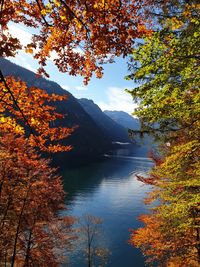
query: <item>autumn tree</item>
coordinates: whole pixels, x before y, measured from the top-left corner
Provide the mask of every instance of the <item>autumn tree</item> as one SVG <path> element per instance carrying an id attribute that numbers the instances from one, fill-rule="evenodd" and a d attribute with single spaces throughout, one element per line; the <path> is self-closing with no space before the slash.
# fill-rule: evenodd
<path id="1" fill-rule="evenodd" d="M 86 214 L 79 219 L 79 223 L 80 227 L 78 229 L 78 234 L 79 238 L 78 241 L 85 259 L 85 261 L 88 267 L 99 266 L 105 266 L 108 258 L 109 256 L 109 249 L 104 246 L 103 246 L 101 241 L 100 240 L 102 237 L 102 220 L 98 217 L 92 215 Z"/>
<path id="2" fill-rule="evenodd" d="M 165 8 L 157 9 L 153 18 L 157 23 L 151 36 L 144 37 L 144 41 L 135 47 L 130 68 L 133 73 L 128 76 L 141 84 L 130 91 L 134 99 L 138 101 L 138 107 L 135 113 L 140 119 L 142 124 L 141 132 L 149 132 L 161 140 L 160 155 L 154 158 L 156 163 L 148 178 L 139 177 L 140 180 L 153 186 L 153 190 L 147 199 L 147 203 L 157 200 L 160 204 L 153 208 L 151 214 L 141 216 L 144 226 L 132 233 L 130 243 L 141 248 L 149 263 L 156 262 L 161 266 L 199 266 L 200 258 L 200 184 L 200 166 L 199 162 L 200 152 L 200 142 L 199 138 L 200 124 L 199 58 L 200 37 L 199 20 L 199 1 L 171 1 L 170 5 L 165 5 Z"/>
<path id="3" fill-rule="evenodd" d="M 64 116 L 56 112 L 52 103 L 56 101 L 61 101 L 67 97 L 53 94 L 49 95 L 43 90 L 33 87 L 27 88 L 26 84 L 21 80 L 17 80 L 12 77 L 4 78 L 2 75 L 2 81 L 0 95 L 1 110 L 0 117 L 0 132 L 9 133 L 14 133 L 23 136 L 27 136 L 30 144 L 35 147 L 39 147 L 41 150 L 53 152 L 62 151 L 67 151 L 72 148 L 69 146 L 62 146 L 58 141 L 69 136 L 73 132 L 74 128 L 52 127 L 51 125 L 55 120 L 64 118 Z"/>
<path id="4" fill-rule="evenodd" d="M 64 194 L 61 179 L 56 173 L 55 169 L 49 167 L 49 160 L 42 159 L 23 137 L 18 137 L 12 134 L 7 134 L 0 137 L 0 235 L 0 266 L 35 266 L 58 266 L 60 262 L 63 249 L 69 249 L 72 241 L 74 237 L 72 233 L 71 226 L 73 222 L 72 218 L 59 216 L 58 211 L 63 209 L 63 200 Z"/>
<path id="5" fill-rule="evenodd" d="M 55 111 L 55 107 L 52 106 L 52 102 L 64 99 L 65 97 L 53 94 L 50 96 L 42 90 L 34 87 L 28 88 L 25 83 L 12 77 L 2 77 L 1 105 L 0 126 L 0 266 L 46 266 L 46 264 L 53 266 L 58 266 L 64 254 L 63 249 L 68 249 L 72 239 L 73 239 L 71 225 L 73 221 L 70 217 L 63 218 L 58 215 L 59 210 L 63 208 L 64 195 L 61 178 L 56 175 L 56 170 L 49 168 L 50 161 L 41 158 L 36 152 L 33 147 L 37 147 L 43 151 L 53 152 L 70 150 L 71 146 L 63 146 L 58 141 L 70 135 L 73 129 L 59 127 L 55 128 L 50 127 L 52 122 L 63 117 Z"/>

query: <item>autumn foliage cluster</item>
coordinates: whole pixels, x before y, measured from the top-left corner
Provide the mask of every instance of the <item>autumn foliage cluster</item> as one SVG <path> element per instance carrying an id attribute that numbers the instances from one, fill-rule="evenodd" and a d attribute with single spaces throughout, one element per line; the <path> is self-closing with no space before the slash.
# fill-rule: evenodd
<path id="1" fill-rule="evenodd" d="M 28 88 L 24 82 L 11 77 L 4 78 L 2 75 L 2 85 L 0 94 L 2 105 L 1 104 L 0 127 L 1 132 L 18 134 L 23 136 L 28 135 L 28 140 L 31 146 L 40 148 L 40 150 L 50 152 L 67 151 L 72 148 L 69 146 L 62 146 L 58 141 L 69 136 L 73 132 L 73 128 L 51 127 L 51 125 L 55 120 L 64 118 L 63 115 L 59 114 L 55 111 L 55 107 L 51 104 L 56 101 L 62 101 L 66 97 L 53 94 L 49 95 L 43 90 L 33 87 Z"/>
<path id="2" fill-rule="evenodd" d="M 15 55 L 17 49 L 21 47 L 19 39 L 13 39 L 11 34 L 7 32 L 9 22 L 22 23 L 26 26 L 38 29 L 33 37 L 33 42 L 26 47 L 27 52 L 33 54 L 40 64 L 39 73 L 46 73 L 44 68 L 48 58 L 53 56 L 55 63 L 60 71 L 75 75 L 79 74 L 85 77 L 85 83 L 87 83 L 94 72 L 99 79 L 102 76 L 103 70 L 101 63 L 106 62 L 111 62 L 114 56 L 126 55 L 131 52 L 134 38 L 138 36 L 138 32 L 145 32 L 144 22 L 139 15 L 138 12 L 142 5 L 142 1 L 111 0 L 107 1 L 101 1 L 93 0 L 87 1 L 83 0 L 79 1 L 53 0 L 46 1 L 42 0 L 16 0 L 3 0 L 3 7 L 1 10 L 1 16 L 0 21 L 3 31 L 0 43 L 1 49 L 1 56 L 8 56 Z"/>
<path id="3" fill-rule="evenodd" d="M 63 199 L 64 195 L 60 177 L 56 174 L 56 170 L 49 167 L 49 161 L 41 158 L 23 137 L 18 137 L 12 134 L 1 135 L 0 142 L 1 146 L 0 153 L 0 248 L 0 266 L 47 266 L 47 261 L 50 266 L 58 266 L 61 260 L 61 252 L 63 248 L 67 249 L 73 239 L 70 228 L 74 220 L 66 216 L 58 218 L 58 211 L 63 208 Z"/>

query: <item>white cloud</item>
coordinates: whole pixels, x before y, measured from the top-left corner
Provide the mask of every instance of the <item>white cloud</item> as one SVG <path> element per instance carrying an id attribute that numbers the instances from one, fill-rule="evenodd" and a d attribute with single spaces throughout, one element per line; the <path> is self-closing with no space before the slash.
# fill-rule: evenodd
<path id="1" fill-rule="evenodd" d="M 37 69 L 33 67 L 30 63 L 31 62 L 30 60 L 32 59 L 31 56 L 26 54 L 22 52 L 20 52 L 13 58 L 9 58 L 9 60 L 16 64 L 21 66 L 25 68 L 30 70 L 31 71 L 36 72 L 37 70 Z"/>
<path id="2" fill-rule="evenodd" d="M 27 44 L 31 43 L 32 39 L 32 33 L 28 29 L 21 26 L 22 25 L 11 23 L 13 24 L 9 24 L 9 31 L 12 36 L 19 39 L 20 42 L 22 46 L 22 50 L 16 55 L 14 59 L 10 59 L 11 61 L 28 69 L 35 72 L 38 70 L 34 68 L 33 68 L 31 64 L 29 63 L 33 57 L 33 56 L 25 52 L 25 48 Z M 54 51 L 53 50 L 50 54 L 49 60 L 52 61 L 56 59 L 57 57 L 57 53 Z M 38 50 L 39 49 L 34 49 L 34 53 L 36 53 Z M 35 31 L 34 29 L 31 30 Z M 66 90 L 69 89 L 68 87 Z"/>
<path id="3" fill-rule="evenodd" d="M 21 25 L 13 23 L 10 23 L 9 26 L 9 31 L 11 35 L 15 38 L 19 39 L 23 49 L 22 50 L 25 56 L 27 54 L 24 49 L 27 45 L 27 44 L 31 43 L 32 39 L 32 35 L 37 32 L 37 29 L 32 29 L 34 28 L 29 29 L 25 28 Z M 51 51 L 48 59 L 51 61 L 53 61 L 59 57 L 55 51 Z M 80 54 L 84 54 L 84 51 L 79 47 L 75 48 L 74 47 L 73 51 Z M 77 90 L 86 90 L 81 88 L 83 87 L 78 87 Z M 35 53 L 39 50 L 37 49 L 38 48 L 34 49 L 34 53 Z M 20 64 L 19 62 L 15 62 L 16 64 Z M 30 65 L 29 68 L 30 70 Z"/>
<path id="4" fill-rule="evenodd" d="M 26 46 L 27 44 L 31 42 L 31 40 L 32 34 L 27 31 L 26 31 L 18 25 L 12 24 L 10 24 L 9 27 L 9 31 L 13 37 L 18 38 L 20 41 L 21 45 Z"/>
<path id="5" fill-rule="evenodd" d="M 65 85 L 61 85 L 62 88 L 66 90 L 73 90 L 73 92 L 78 91 L 86 91 L 87 89 L 87 87 L 85 86 L 73 86 Z"/>
<path id="6" fill-rule="evenodd" d="M 66 90 L 70 90 L 70 87 L 67 85 L 61 85 L 62 88 Z"/>
<path id="7" fill-rule="evenodd" d="M 76 86 L 73 88 L 79 91 L 83 91 L 87 90 L 87 87 L 85 86 Z"/>
<path id="8" fill-rule="evenodd" d="M 104 102 L 99 102 L 97 103 L 102 110 L 112 110 L 123 111 L 128 113 L 131 114 L 137 106 L 134 102 L 131 95 L 124 91 L 124 88 L 114 87 L 110 87 L 107 89 L 108 101 Z"/>
<path id="9" fill-rule="evenodd" d="M 20 42 L 23 47 L 23 49 L 27 44 L 31 43 L 32 39 L 32 33 L 31 33 L 26 29 L 25 29 L 21 26 L 17 24 L 10 24 L 9 27 L 9 31 L 13 37 L 18 38 Z M 54 51 L 53 50 L 50 54 L 49 60 L 53 61 L 54 60 L 57 58 L 58 58 L 57 53 Z M 34 49 L 34 53 L 38 51 L 38 49 Z M 22 51 L 26 54 L 24 49 Z"/>
<path id="10" fill-rule="evenodd" d="M 73 52 L 77 52 L 76 53 L 84 55 L 84 50 L 79 47 L 75 47 L 77 48 L 73 48 Z"/>
<path id="11" fill-rule="evenodd" d="M 11 23 L 13 24 L 9 24 L 9 31 L 12 36 L 19 39 L 20 42 L 23 47 L 23 48 L 28 44 L 32 41 L 31 40 L 32 34 L 26 30 L 21 26 L 17 24 L 18 25 Z M 12 62 L 32 71 L 35 72 L 37 71 L 37 68 L 34 68 L 32 62 L 33 62 L 32 59 L 33 59 L 32 55 L 25 53 L 24 49 L 23 49 L 19 51 L 14 58 L 9 58 Z"/>

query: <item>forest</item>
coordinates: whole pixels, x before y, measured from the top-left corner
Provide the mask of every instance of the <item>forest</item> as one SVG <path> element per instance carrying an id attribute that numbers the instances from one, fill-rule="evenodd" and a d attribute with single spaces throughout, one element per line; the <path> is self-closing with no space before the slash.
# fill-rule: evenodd
<path id="1" fill-rule="evenodd" d="M 117 56 L 127 59 L 127 74 L 124 78 L 135 83 L 134 89 L 126 89 L 138 106 L 133 114 L 139 119 L 141 127 L 130 131 L 131 137 L 148 134 L 158 143 L 157 150 L 148 154 L 155 164 L 147 176 L 137 175 L 137 180 L 153 188 L 144 200 L 146 204 L 156 203 L 147 214 L 142 214 L 139 218 L 144 226 L 131 230 L 129 244 L 141 250 L 148 266 L 179 267 L 198 267 L 200 263 L 200 89 L 200 5 L 198 0 L 166 0 L 160 1 L 140 0 L 75 0 L 71 1 L 61 0 L 0 0 L 0 57 L 7 59 L 14 57 L 21 49 L 39 62 L 37 77 L 50 77 L 45 68 L 49 59 L 55 53 L 54 63 L 59 71 L 74 76 L 83 76 L 84 84 L 88 84 L 94 74 L 98 79 L 103 76 L 105 64 L 112 64 Z M 64 115 L 55 107 L 55 103 L 61 103 L 68 100 L 69 96 L 53 92 L 47 92 L 13 76 L 6 76 L 0 68 L 0 248 L 0 266 L 27 267 L 60 266 L 65 256 L 64 250 L 73 250 L 73 243 L 77 238 L 73 228 L 77 220 L 71 216 L 59 216 L 64 208 L 64 192 L 62 178 L 51 164 L 51 154 L 56 153 L 73 151 L 73 145 L 62 140 L 68 140 L 76 133 L 78 126 L 67 127 L 58 123 L 64 119 Z M 33 31 L 31 43 L 24 47 L 20 38 L 13 37 L 9 27 L 13 22 Z M 107 257 L 107 251 L 99 250 L 94 252 L 103 257 Z M 101 222 L 97 218 L 89 217 L 95 226 Z M 88 266 L 92 267 L 90 255 L 87 250 Z M 83 53 L 76 52 L 79 47 Z"/>

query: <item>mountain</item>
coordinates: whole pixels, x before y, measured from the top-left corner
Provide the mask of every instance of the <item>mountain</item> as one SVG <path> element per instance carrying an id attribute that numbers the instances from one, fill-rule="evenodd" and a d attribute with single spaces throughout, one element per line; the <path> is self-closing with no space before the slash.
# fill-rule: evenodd
<path id="1" fill-rule="evenodd" d="M 127 113 L 122 111 L 113 111 L 105 110 L 104 113 L 113 120 L 117 123 L 126 128 L 131 129 L 138 130 L 140 129 L 140 125 L 139 120 L 133 117 Z"/>
<path id="2" fill-rule="evenodd" d="M 104 134 L 105 138 L 106 136 L 108 137 L 110 141 L 115 142 L 120 142 L 118 143 L 125 142 L 130 142 L 127 130 L 104 113 L 92 100 L 88 100 L 88 99 L 83 98 L 78 100 L 81 105 L 84 109 L 93 119 L 97 124 Z"/>
<path id="3" fill-rule="evenodd" d="M 75 97 L 67 91 L 63 89 L 56 83 L 52 81 L 42 78 L 36 78 L 36 74 L 7 60 L 3 58 L 0 58 L 0 68 L 4 75 L 4 76 L 11 75 L 22 80 L 26 82 L 28 86 L 34 86 L 47 91 L 47 93 L 55 93 L 61 95 L 67 95 L 67 100 L 60 102 L 56 102 L 56 110 L 61 113 L 66 115 L 66 119 L 62 120 L 62 122 L 59 122 L 59 126 L 68 127 L 78 125 L 78 127 L 70 137 L 65 140 L 65 144 L 71 144 L 74 148 L 69 152 L 65 153 L 57 154 L 56 159 L 65 163 L 71 163 L 81 161 L 84 159 L 89 159 L 100 156 L 107 151 L 111 147 L 111 143 L 110 138 L 106 137 L 104 133 L 94 120 L 89 116 Z"/>
<path id="4" fill-rule="evenodd" d="M 140 124 L 139 120 L 133 117 L 127 113 L 122 111 L 111 111 L 107 110 L 103 112 L 113 120 L 121 125 L 127 129 L 138 130 L 140 129 Z M 140 155 L 147 156 L 148 152 L 156 147 L 152 137 L 146 134 L 141 139 L 139 135 L 135 135 L 134 138 L 135 148 L 134 152 Z"/>

